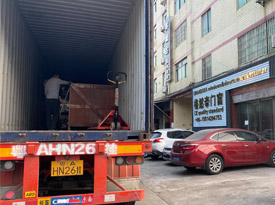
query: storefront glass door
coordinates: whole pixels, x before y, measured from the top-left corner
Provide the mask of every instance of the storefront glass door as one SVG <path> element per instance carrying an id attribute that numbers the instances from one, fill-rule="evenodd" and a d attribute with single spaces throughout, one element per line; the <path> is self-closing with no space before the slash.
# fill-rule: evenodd
<path id="1" fill-rule="evenodd" d="M 250 130 L 262 135 L 263 136 L 269 139 L 275 140 L 275 107 L 275 98 L 271 99 L 258 100 L 249 102 L 241 103 L 237 105 L 238 115 L 238 127 L 244 129 Z"/>

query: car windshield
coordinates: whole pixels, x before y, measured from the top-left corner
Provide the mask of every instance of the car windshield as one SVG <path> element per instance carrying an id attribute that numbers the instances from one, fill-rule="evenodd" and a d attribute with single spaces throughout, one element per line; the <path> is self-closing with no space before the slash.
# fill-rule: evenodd
<path id="1" fill-rule="evenodd" d="M 152 132 L 151 135 L 151 139 L 156 139 L 160 137 L 161 135 L 161 133 L 159 132 Z"/>
<path id="2" fill-rule="evenodd" d="M 205 136 L 211 133 L 212 132 L 214 131 L 212 130 L 204 130 L 197 132 L 191 135 L 184 140 L 186 140 L 191 141 L 200 140 Z"/>

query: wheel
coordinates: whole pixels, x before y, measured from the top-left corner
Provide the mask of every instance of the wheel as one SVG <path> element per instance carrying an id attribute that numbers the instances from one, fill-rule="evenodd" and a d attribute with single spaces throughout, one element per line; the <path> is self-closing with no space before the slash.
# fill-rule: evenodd
<path id="1" fill-rule="evenodd" d="M 205 165 L 205 169 L 207 173 L 212 175 L 214 174 L 218 174 L 222 171 L 224 167 L 224 163 L 222 158 L 218 155 L 217 154 L 213 154 L 209 156 L 206 161 Z"/>
<path id="2" fill-rule="evenodd" d="M 275 167 L 275 150 L 273 150 L 270 157 L 269 163 L 268 163 L 271 167 Z"/>
<path id="3" fill-rule="evenodd" d="M 197 168 L 195 167 L 191 167 L 183 166 L 189 171 L 193 171 Z"/>
<path id="4" fill-rule="evenodd" d="M 121 205 L 135 205 L 135 201 L 131 201 L 133 202 L 129 202 L 121 203 Z"/>
<path id="5" fill-rule="evenodd" d="M 154 160 L 156 160 L 160 157 L 157 155 L 153 155 L 150 157 Z"/>

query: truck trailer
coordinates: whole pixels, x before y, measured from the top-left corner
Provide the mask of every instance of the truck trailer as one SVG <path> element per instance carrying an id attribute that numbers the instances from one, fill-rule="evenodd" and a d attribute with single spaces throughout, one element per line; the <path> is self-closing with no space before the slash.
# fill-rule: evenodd
<path id="1" fill-rule="evenodd" d="M 144 161 L 143 154 L 151 151 L 151 143 L 148 139 L 151 128 L 153 99 L 152 94 L 151 47 L 150 42 L 151 32 L 150 0 L 0 0 L 0 201 L 1 205 L 13 205 L 36 204 L 40 205 L 63 204 L 132 204 L 144 198 L 144 190 L 139 188 L 140 178 L 140 166 Z M 104 129 L 94 126 L 97 122 L 101 125 L 107 109 L 113 108 L 110 104 L 109 93 L 102 98 L 104 92 L 99 90 L 86 93 L 87 97 L 74 97 L 74 103 L 81 98 L 85 101 L 86 105 L 75 105 L 71 99 L 68 106 L 70 109 L 81 109 L 81 111 L 74 110 L 73 123 L 63 130 L 46 130 L 44 82 L 53 74 L 59 74 L 63 80 L 73 81 L 70 90 L 83 88 L 110 89 L 110 85 L 107 80 L 107 75 L 110 71 L 127 74 L 127 82 L 119 86 L 119 114 L 127 125 L 125 129 L 118 127 L 108 129 L 108 125 L 104 125 Z M 91 120 L 93 111 L 98 113 L 100 109 L 104 110 L 98 118 Z M 84 117 L 89 122 L 93 122 L 93 126 L 83 126 Z M 96 99 L 97 105 L 91 105 L 90 99 Z M 104 105 L 107 100 L 108 108 Z M 111 94 L 113 99 L 115 95 Z"/>

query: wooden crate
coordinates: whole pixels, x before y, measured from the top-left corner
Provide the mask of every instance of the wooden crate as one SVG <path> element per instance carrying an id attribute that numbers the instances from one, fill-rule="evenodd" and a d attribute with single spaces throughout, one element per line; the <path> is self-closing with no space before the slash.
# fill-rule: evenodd
<path id="1" fill-rule="evenodd" d="M 69 118 L 68 123 L 69 127 L 80 127 L 84 128 L 97 127 L 99 123 L 103 120 L 114 107 L 115 87 L 116 86 L 110 85 L 84 84 L 79 84 L 73 83 L 70 87 L 69 110 Z"/>

